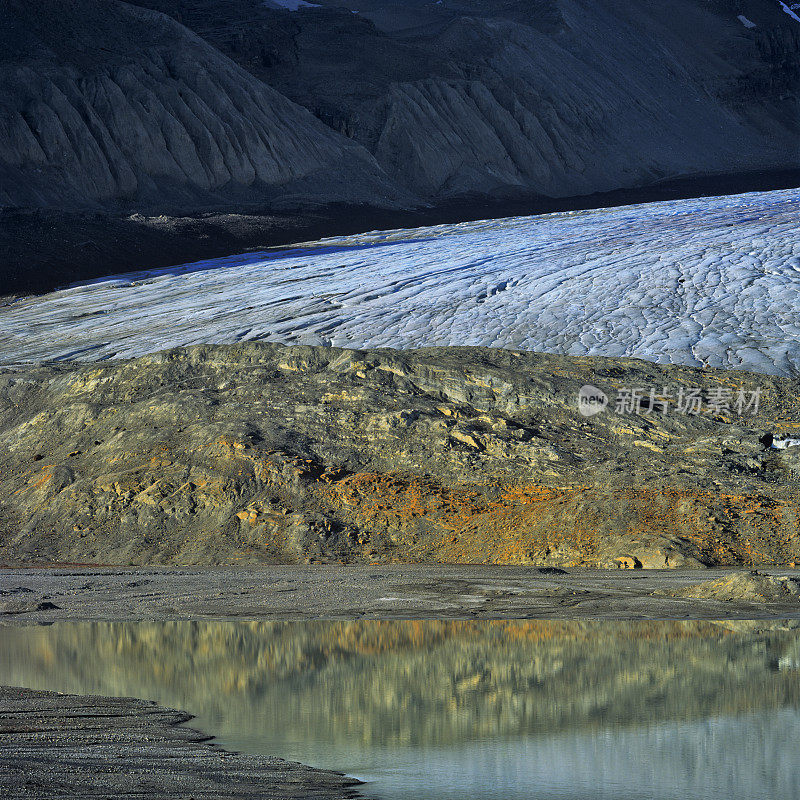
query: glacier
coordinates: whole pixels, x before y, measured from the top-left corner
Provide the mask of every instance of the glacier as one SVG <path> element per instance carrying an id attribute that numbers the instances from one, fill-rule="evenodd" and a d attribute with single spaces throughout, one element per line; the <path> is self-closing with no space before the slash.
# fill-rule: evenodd
<path id="1" fill-rule="evenodd" d="M 0 308 L 0 363 L 11 364 L 65 359 L 90 360 L 133 357 L 174 346 L 256 340 L 360 348 L 474 345 L 575 355 L 634 356 L 661 363 L 745 369 L 777 375 L 800 375 L 800 188 L 709 198 L 700 198 L 342 236 L 276 249 L 105 278 L 36 297 L 22 298 Z"/>

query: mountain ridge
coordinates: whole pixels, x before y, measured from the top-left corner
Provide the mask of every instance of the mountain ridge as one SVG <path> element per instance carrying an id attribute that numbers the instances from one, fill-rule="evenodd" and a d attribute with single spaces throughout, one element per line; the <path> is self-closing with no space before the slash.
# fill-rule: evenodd
<path id="1" fill-rule="evenodd" d="M 473 195 L 502 198 L 525 194 L 571 196 L 644 185 L 673 176 L 800 167 L 798 97 L 800 26 L 764 0 L 742 2 L 758 25 L 752 30 L 699 0 L 680 0 L 680 13 L 611 0 L 589 4 L 573 0 L 492 6 L 471 1 L 434 11 L 415 3 L 402 13 L 421 16 L 418 28 L 391 30 L 396 4 L 372 2 L 380 27 L 353 1 L 291 11 L 272 10 L 251 0 L 143 0 L 139 3 L 45 0 L 47 14 L 19 0 L 6 0 L 0 36 L 6 54 L 0 60 L 4 133 L 0 140 L 0 203 L 9 207 L 108 208 L 170 213 L 260 205 L 271 209 L 318 206 L 334 201 L 407 208 Z"/>
<path id="2" fill-rule="evenodd" d="M 485 563 L 570 567 L 700 568 L 704 566 L 783 566 L 800 560 L 800 456 L 796 449 L 765 451 L 764 433 L 793 437 L 799 424 L 796 380 L 742 372 L 657 365 L 635 359 L 566 357 L 486 348 L 427 348 L 414 351 L 362 350 L 249 343 L 232 346 L 198 346 L 87 366 L 62 362 L 0 371 L 0 561 L 7 563 L 201 564 L 296 563 Z M 624 387 L 688 387 L 706 400 L 702 414 L 656 412 L 648 405 L 624 414 L 614 410 Z M 709 399 L 722 383 L 733 393 L 761 394 L 757 413 L 713 410 Z M 578 392 L 587 384 L 608 392 L 612 405 L 604 412 L 587 418 L 578 411 Z"/>

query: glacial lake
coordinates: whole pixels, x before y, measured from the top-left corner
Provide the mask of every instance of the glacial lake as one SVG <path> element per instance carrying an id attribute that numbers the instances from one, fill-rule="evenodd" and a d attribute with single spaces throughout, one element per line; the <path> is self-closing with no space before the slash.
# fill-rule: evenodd
<path id="1" fill-rule="evenodd" d="M 368 622 L 294 622 L 59 623 L 46 627 L 0 627 L 0 684 L 78 693 L 143 697 L 197 715 L 190 725 L 214 735 L 226 748 L 274 755 L 348 773 L 368 782 L 362 792 L 380 800 L 690 800 L 800 797 L 800 629 L 797 622 L 562 622 L 540 621 L 448 622 Z"/>

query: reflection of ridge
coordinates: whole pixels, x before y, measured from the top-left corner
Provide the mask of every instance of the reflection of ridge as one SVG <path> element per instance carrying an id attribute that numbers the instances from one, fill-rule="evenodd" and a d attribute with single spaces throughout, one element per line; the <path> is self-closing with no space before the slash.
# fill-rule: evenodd
<path id="1" fill-rule="evenodd" d="M 445 746 L 460 742 L 619 726 L 653 725 L 668 720 L 692 720 L 800 705 L 800 684 L 789 666 L 800 658 L 800 632 L 785 630 L 758 634 L 710 623 L 407 622 L 315 623 L 182 623 L 62 623 L 39 629 L 0 630 L 0 682 L 67 691 L 148 697 L 216 719 L 223 734 L 264 729 L 264 720 L 280 720 L 285 737 L 298 740 L 310 735 L 317 741 L 359 740 L 370 746 Z"/>

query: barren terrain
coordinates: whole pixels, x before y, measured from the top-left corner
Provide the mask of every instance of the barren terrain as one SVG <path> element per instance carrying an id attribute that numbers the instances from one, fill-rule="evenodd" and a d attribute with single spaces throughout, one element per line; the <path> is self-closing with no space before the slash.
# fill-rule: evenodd
<path id="1" fill-rule="evenodd" d="M 9 564 L 72 562 L 127 565 L 248 564 L 314 562 L 462 562 L 593 568 L 637 567 L 786 566 L 800 559 L 800 448 L 765 449 L 764 436 L 792 437 L 800 427 L 796 380 L 741 372 L 658 365 L 631 359 L 574 358 L 478 348 L 360 351 L 321 347 L 244 344 L 235 346 L 196 346 L 125 361 L 4 368 L 0 377 L 0 559 Z M 606 409 L 586 418 L 578 409 L 579 391 L 588 384 L 608 396 Z"/>

